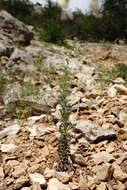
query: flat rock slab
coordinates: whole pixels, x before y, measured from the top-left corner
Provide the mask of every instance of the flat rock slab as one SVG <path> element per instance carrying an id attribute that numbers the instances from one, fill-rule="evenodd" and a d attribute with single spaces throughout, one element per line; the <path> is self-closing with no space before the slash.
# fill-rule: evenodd
<path id="1" fill-rule="evenodd" d="M 7 127 L 0 131 L 0 139 L 1 139 L 8 136 L 14 136 L 20 132 L 21 131 L 21 127 L 20 123 L 16 120 L 15 120 L 11 123 L 13 124 L 11 124 Z"/>
<path id="2" fill-rule="evenodd" d="M 74 132 L 78 132 L 82 133 L 85 138 L 90 142 L 93 143 L 97 143 L 101 141 L 108 140 L 113 140 L 117 138 L 116 134 L 115 132 L 110 130 L 106 130 L 100 127 L 98 127 L 91 122 L 87 120 L 79 120 L 74 123 L 75 124 L 76 124 L 75 128 L 73 130 Z"/>

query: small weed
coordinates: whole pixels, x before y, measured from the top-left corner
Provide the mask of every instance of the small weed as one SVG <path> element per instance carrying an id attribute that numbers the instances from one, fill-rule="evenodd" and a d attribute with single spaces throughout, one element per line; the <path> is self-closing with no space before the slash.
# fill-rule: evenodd
<path id="1" fill-rule="evenodd" d="M 111 50 L 112 48 L 112 43 L 107 41 L 102 41 L 100 42 L 102 49 L 107 50 Z"/>
<path id="2" fill-rule="evenodd" d="M 118 64 L 114 66 L 111 70 L 107 70 L 103 72 L 103 76 L 106 78 L 110 79 L 114 79 L 118 77 L 120 77 L 124 79 L 125 80 L 127 80 L 127 65 L 120 63 L 122 64 Z"/>
<path id="3" fill-rule="evenodd" d="M 60 86 L 60 91 L 59 102 L 61 106 L 60 113 L 61 111 L 61 124 L 59 128 L 60 135 L 58 149 L 60 161 L 59 164 L 59 169 L 65 171 L 65 170 L 69 170 L 73 167 L 71 167 L 70 156 L 70 145 L 71 137 L 69 133 L 69 131 L 73 126 L 69 121 L 70 114 L 71 114 L 70 110 L 70 106 L 69 102 L 68 97 L 70 93 L 69 87 L 70 89 L 70 84 L 71 76 L 67 66 L 64 68 L 64 72 L 62 76 L 61 75 Z"/>
<path id="4" fill-rule="evenodd" d="M 66 42 L 65 41 L 64 47 L 68 49 L 73 50 L 75 49 L 75 46 L 70 44 Z"/>
<path id="5" fill-rule="evenodd" d="M 24 84 L 23 88 L 22 86 L 21 97 L 26 97 L 32 95 L 37 95 L 39 92 L 39 87 L 29 83 L 25 83 L 27 84 Z"/>
<path id="6" fill-rule="evenodd" d="M 38 71 L 42 72 L 43 70 L 43 64 L 42 63 L 45 58 L 46 60 L 46 57 L 44 56 L 38 56 L 37 58 L 36 56 L 35 67 L 36 67 Z"/>
<path id="7" fill-rule="evenodd" d="M 2 72 L 4 71 L 0 70 L 0 97 L 2 95 L 8 80 L 7 79 L 7 75 L 4 73 Z"/>
<path id="8" fill-rule="evenodd" d="M 119 77 L 125 80 L 126 82 L 127 80 L 127 65 L 125 64 L 121 64 L 123 63 L 115 65 L 112 69 L 108 70 L 101 70 L 99 77 L 100 78 L 96 81 L 100 83 L 100 88 L 103 89 L 111 82 L 115 79 Z"/>
<path id="9" fill-rule="evenodd" d="M 6 111 L 7 109 L 6 114 L 7 115 L 13 119 L 22 119 L 26 118 L 30 116 L 32 112 L 32 106 L 26 102 L 25 101 L 23 102 L 18 101 L 11 103 L 8 105 L 7 104 Z"/>
<path id="10" fill-rule="evenodd" d="M 38 31 L 38 35 L 41 41 L 42 40 L 46 42 L 54 43 L 60 45 L 62 45 L 66 42 L 64 42 L 66 38 L 66 35 L 63 27 L 59 24 L 55 22 L 50 21 L 46 23 L 43 27 L 42 29 L 41 27 Z"/>

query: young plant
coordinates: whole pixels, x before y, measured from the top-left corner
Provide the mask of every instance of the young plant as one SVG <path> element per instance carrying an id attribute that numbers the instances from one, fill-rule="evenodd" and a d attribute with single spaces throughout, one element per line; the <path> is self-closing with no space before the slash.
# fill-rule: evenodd
<path id="1" fill-rule="evenodd" d="M 72 168 L 70 158 L 70 147 L 71 135 L 69 134 L 69 130 L 74 126 L 69 122 L 70 112 L 70 106 L 69 102 L 68 97 L 70 93 L 70 86 L 71 74 L 68 69 L 68 66 L 66 66 L 65 65 L 63 74 L 61 76 L 60 82 L 59 87 L 60 85 L 60 91 L 59 102 L 61 106 L 60 113 L 61 111 L 61 124 L 59 128 L 60 135 L 58 147 L 59 159 L 60 159 L 59 164 L 59 169 L 63 171 L 70 170 Z M 68 61 L 67 62 L 68 64 Z"/>
<path id="2" fill-rule="evenodd" d="M 39 87 L 29 83 L 25 83 L 27 84 L 24 84 L 23 88 L 22 86 L 21 97 L 26 97 L 32 95 L 37 95 L 39 92 Z"/>

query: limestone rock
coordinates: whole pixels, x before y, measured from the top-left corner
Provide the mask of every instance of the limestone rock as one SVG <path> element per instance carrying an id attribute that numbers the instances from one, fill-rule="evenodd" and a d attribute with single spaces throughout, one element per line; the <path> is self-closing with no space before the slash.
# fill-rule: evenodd
<path id="1" fill-rule="evenodd" d="M 116 188 L 116 190 L 126 190 L 126 189 L 125 185 L 120 182 L 119 182 Z"/>
<path id="2" fill-rule="evenodd" d="M 42 189 L 39 183 L 34 183 L 32 186 L 32 190 L 42 190 Z"/>
<path id="3" fill-rule="evenodd" d="M 13 42 L 16 43 L 18 42 L 19 43 L 29 44 L 31 40 L 33 37 L 33 33 L 28 26 L 27 26 L 22 22 L 15 18 L 10 14 L 4 10 L 1 10 L 0 13 L 0 23 L 1 33 L 5 35 L 5 37 L 7 33 L 9 35 L 7 35 L 10 41 L 10 39 L 12 40 L 13 38 Z"/>
<path id="4" fill-rule="evenodd" d="M 115 132 L 110 130 L 106 130 L 102 128 L 98 127 L 89 121 L 85 120 L 79 120 L 73 123 L 76 124 L 75 128 L 73 129 L 76 133 L 76 131 L 79 132 L 83 133 L 84 137 L 89 141 L 93 143 L 96 142 L 102 141 L 104 140 L 108 140 L 115 139 L 116 137 L 116 136 Z"/>
<path id="5" fill-rule="evenodd" d="M 17 48 L 15 48 L 10 57 L 10 62 L 15 61 L 15 62 L 20 61 L 22 61 L 28 64 L 32 64 L 33 63 L 33 59 L 32 56 L 31 56 L 24 51 Z"/>
<path id="6" fill-rule="evenodd" d="M 44 171 L 44 177 L 47 179 L 49 179 L 55 176 L 56 171 L 52 169 L 46 168 Z"/>
<path id="7" fill-rule="evenodd" d="M 115 179 L 120 181 L 123 182 L 127 180 L 127 173 L 123 172 L 121 168 L 119 167 L 121 166 L 115 165 L 114 167 L 114 171 L 113 176 Z"/>
<path id="8" fill-rule="evenodd" d="M 111 97 L 115 97 L 117 95 L 117 91 L 114 86 L 113 86 L 109 88 L 107 92 L 108 96 Z"/>
<path id="9" fill-rule="evenodd" d="M 32 128 L 28 128 L 28 129 L 30 132 L 30 136 L 40 137 L 51 133 L 54 132 L 54 128 L 48 127 L 45 128 L 43 125 L 39 125 L 35 124 L 35 126 L 34 124 Z"/>
<path id="10" fill-rule="evenodd" d="M 56 171 L 55 176 L 58 180 L 64 184 L 68 183 L 71 177 L 68 173 L 64 172 L 57 172 Z"/>
<path id="11" fill-rule="evenodd" d="M 28 177 L 22 176 L 17 179 L 15 181 L 14 189 L 19 189 L 29 182 L 29 179 L 27 178 Z"/>
<path id="12" fill-rule="evenodd" d="M 2 144 L 1 147 L 1 151 L 5 153 L 14 151 L 17 147 L 15 144 Z"/>
<path id="13" fill-rule="evenodd" d="M 3 168 L 1 166 L 0 169 L 0 181 L 4 179 L 5 175 L 4 174 Z"/>
<path id="14" fill-rule="evenodd" d="M 93 155 L 93 159 L 96 164 L 98 164 L 112 162 L 115 160 L 113 156 L 112 155 L 112 154 L 107 153 L 109 152 L 103 151 L 101 152 L 96 153 Z"/>
<path id="15" fill-rule="evenodd" d="M 107 188 L 105 183 L 100 183 L 102 184 L 98 185 L 96 190 L 106 190 Z"/>
<path id="16" fill-rule="evenodd" d="M 54 178 L 53 178 L 49 180 L 47 190 L 70 190 L 70 187 L 67 185 L 62 184 L 58 179 Z"/>
<path id="17" fill-rule="evenodd" d="M 36 173 L 30 173 L 29 176 L 31 182 L 33 183 L 37 183 L 41 185 L 42 186 L 46 186 L 46 181 L 43 175 L 39 173 L 35 172 Z"/>
<path id="18" fill-rule="evenodd" d="M 17 166 L 16 165 L 13 172 L 12 173 L 12 174 L 14 178 L 18 178 L 26 174 L 26 168 L 21 164 Z"/>
<path id="19" fill-rule="evenodd" d="M 0 183 L 0 190 L 6 190 L 7 188 L 7 187 L 4 183 Z"/>
<path id="20" fill-rule="evenodd" d="M 3 97 L 3 101 L 5 105 L 7 105 L 16 101 L 20 99 L 21 89 L 21 85 L 17 82 L 10 84 L 6 87 Z"/>
<path id="21" fill-rule="evenodd" d="M 34 124 L 38 121 L 41 120 L 46 117 L 46 114 L 41 114 L 43 115 L 36 116 L 32 116 L 28 118 L 27 117 L 28 123 L 29 125 L 33 125 Z"/>
<path id="22" fill-rule="evenodd" d="M 127 95 L 127 89 L 124 85 L 120 84 L 122 85 L 118 84 L 120 85 L 116 84 L 114 86 L 116 90 L 117 90 L 119 94 L 123 95 Z"/>
<path id="23" fill-rule="evenodd" d="M 19 122 L 16 120 L 15 120 L 9 125 L 11 126 L 7 127 L 1 131 L 0 132 L 0 139 L 1 139 L 8 136 L 14 136 L 21 130 L 21 126 Z"/>
<path id="24" fill-rule="evenodd" d="M 101 165 L 96 174 L 98 180 L 105 181 L 111 180 L 113 172 L 113 169 L 111 164 L 106 163 L 106 165 L 105 163 L 102 167 Z"/>

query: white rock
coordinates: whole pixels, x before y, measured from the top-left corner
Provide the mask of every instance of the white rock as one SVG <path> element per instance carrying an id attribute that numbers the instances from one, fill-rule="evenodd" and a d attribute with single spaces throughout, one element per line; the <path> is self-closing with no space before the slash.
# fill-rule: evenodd
<path id="1" fill-rule="evenodd" d="M 65 172 L 56 172 L 55 176 L 60 182 L 65 183 L 69 182 L 69 181 L 71 177 L 72 176 Z"/>
<path id="2" fill-rule="evenodd" d="M 112 165 L 108 163 L 104 164 L 103 166 L 99 166 L 101 167 L 97 170 L 97 174 L 95 175 L 97 175 L 97 179 L 103 181 L 111 180 L 113 171 Z"/>
<path id="3" fill-rule="evenodd" d="M 41 185 L 37 183 L 34 183 L 32 186 L 32 190 L 42 190 Z"/>
<path id="4" fill-rule="evenodd" d="M 113 86 L 109 88 L 107 92 L 108 96 L 111 97 L 115 97 L 117 95 L 117 91 L 114 86 Z"/>
<path id="5" fill-rule="evenodd" d="M 46 168 L 44 171 L 44 177 L 47 179 L 49 179 L 55 176 L 56 171 L 52 169 Z"/>
<path id="6" fill-rule="evenodd" d="M 8 127 L 7 127 L 1 131 L 0 132 L 0 139 L 1 139 L 8 136 L 14 136 L 21 130 L 21 126 L 19 122 L 16 120 Z"/>
<path id="7" fill-rule="evenodd" d="M 3 177 L 5 176 L 4 173 L 3 169 L 4 168 L 0 167 L 0 180 L 5 178 Z"/>
<path id="8" fill-rule="evenodd" d="M 34 173 L 30 173 L 29 176 L 31 182 L 33 183 L 37 183 L 41 185 L 41 186 L 45 186 L 46 184 L 46 180 L 42 174 L 36 172 Z"/>
<path id="9" fill-rule="evenodd" d="M 105 183 L 100 183 L 102 184 L 98 185 L 96 190 L 106 190 L 107 188 Z"/>
<path id="10" fill-rule="evenodd" d="M 120 77 L 117 78 L 113 81 L 118 84 L 125 84 L 126 83 L 125 80 Z"/>
<path id="11" fill-rule="evenodd" d="M 102 128 L 97 126 L 93 123 L 91 121 L 85 120 L 77 120 L 77 121 L 73 123 L 76 125 L 74 129 L 73 130 L 75 133 L 76 131 L 79 132 L 83 133 L 83 135 L 88 141 L 93 142 L 97 142 L 105 140 L 112 139 L 116 138 L 116 136 L 115 132 L 110 130 L 106 130 Z"/>
<path id="12" fill-rule="evenodd" d="M 10 57 L 10 60 L 13 61 L 21 60 L 22 61 L 29 64 L 29 63 L 33 63 L 33 60 L 31 55 L 26 53 L 26 52 L 20 49 L 16 48 L 15 48 Z"/>
<path id="13" fill-rule="evenodd" d="M 33 190 L 29 187 L 24 187 L 20 190 Z"/>
<path id="14" fill-rule="evenodd" d="M 26 167 L 25 169 L 24 165 L 21 164 L 17 166 L 16 165 L 12 174 L 12 175 L 14 178 L 18 178 L 25 175 L 26 173 Z"/>
<path id="15" fill-rule="evenodd" d="M 21 86 L 18 82 L 14 82 L 16 83 L 8 84 L 7 86 L 4 93 L 3 100 L 4 104 L 7 105 L 10 103 L 14 102 L 20 99 L 21 90 Z"/>
<path id="16" fill-rule="evenodd" d="M 27 121 L 28 119 L 28 124 L 32 125 L 41 119 L 42 119 L 47 115 L 43 114 L 39 116 L 33 116 L 28 118 Z"/>
<path id="17" fill-rule="evenodd" d="M 122 85 L 116 84 L 114 85 L 115 89 L 119 92 L 119 94 L 123 95 L 127 95 L 127 87 L 125 87 L 125 86 L 121 84 Z"/>
<path id="18" fill-rule="evenodd" d="M 54 178 L 53 178 L 49 180 L 47 190 L 70 190 L 70 187 L 67 185 L 62 184 L 58 179 Z"/>
<path id="19" fill-rule="evenodd" d="M 1 147 L 1 151 L 5 153 L 14 151 L 17 147 L 15 144 L 2 144 Z"/>
<path id="20" fill-rule="evenodd" d="M 53 128 L 49 127 L 46 127 L 46 129 L 44 125 L 35 125 L 37 124 L 33 125 L 33 127 L 29 128 L 28 129 L 30 133 L 30 136 L 34 137 L 38 137 L 46 135 L 51 133 L 55 131 L 56 130 L 52 127 Z"/>
<path id="21" fill-rule="evenodd" d="M 21 189 L 21 187 L 22 187 L 29 182 L 29 180 L 26 176 L 22 176 L 18 178 L 15 180 L 14 190 L 15 189 Z"/>
<path id="22" fill-rule="evenodd" d="M 119 117 L 120 122 L 125 123 L 127 120 L 127 109 L 123 109 L 125 110 L 121 110 L 118 117 Z"/>
<path id="23" fill-rule="evenodd" d="M 95 153 L 93 156 L 93 160 L 94 160 L 96 164 L 107 163 L 115 160 L 113 156 L 112 155 L 112 154 L 107 153 L 109 152 L 103 151 L 101 152 Z"/>
<path id="24" fill-rule="evenodd" d="M 123 172 L 121 168 L 119 167 L 121 166 L 115 165 L 114 167 L 114 171 L 113 176 L 116 180 L 123 181 L 123 182 L 127 180 L 127 173 Z"/>

